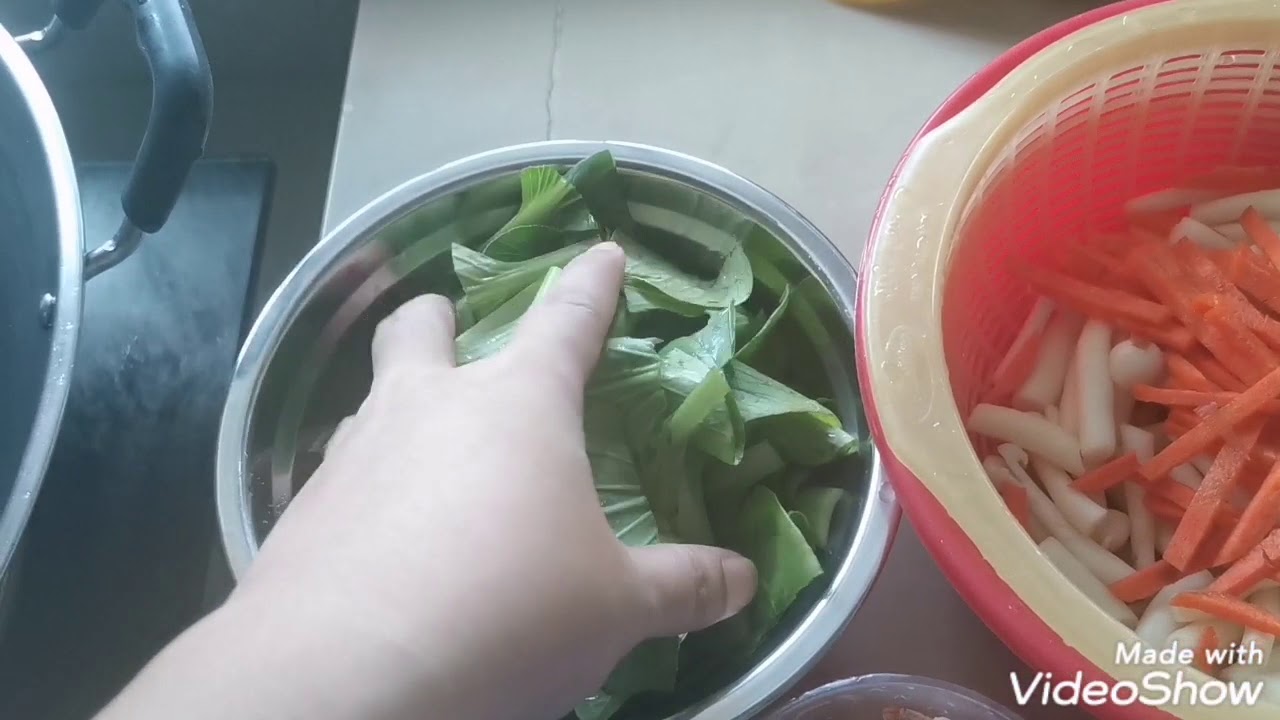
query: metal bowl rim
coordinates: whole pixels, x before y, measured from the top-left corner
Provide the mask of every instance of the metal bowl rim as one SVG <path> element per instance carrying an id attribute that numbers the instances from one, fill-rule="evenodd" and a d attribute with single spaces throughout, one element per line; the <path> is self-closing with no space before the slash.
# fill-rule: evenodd
<path id="1" fill-rule="evenodd" d="M 815 256 L 825 271 L 847 272 L 850 282 L 837 286 L 836 298 L 852 337 L 856 273 L 836 247 L 797 211 L 763 188 L 717 165 L 684 154 L 647 145 L 613 141 L 556 140 L 514 145 L 469 156 L 407 181 L 365 205 L 328 234 L 299 263 L 269 299 L 255 321 L 239 354 L 220 424 L 215 475 L 218 519 L 226 557 L 236 578 L 242 577 L 256 553 L 254 524 L 247 498 L 246 453 L 253 410 L 265 370 L 284 336 L 323 279 L 340 266 L 346 254 L 413 209 L 453 191 L 460 184 L 538 164 L 568 164 L 601 150 L 610 149 L 620 166 L 656 172 L 752 210 L 753 215 Z M 669 720 L 747 718 L 773 702 L 814 665 L 839 636 L 868 593 L 885 560 L 901 514 L 875 448 L 868 442 L 868 490 L 851 547 L 833 574 L 828 588 L 786 638 L 739 679 Z"/>

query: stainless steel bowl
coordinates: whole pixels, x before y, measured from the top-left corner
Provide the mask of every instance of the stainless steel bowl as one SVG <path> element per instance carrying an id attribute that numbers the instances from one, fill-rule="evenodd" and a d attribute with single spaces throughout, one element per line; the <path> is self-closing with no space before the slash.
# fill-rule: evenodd
<path id="1" fill-rule="evenodd" d="M 633 144 L 586 142 L 543 142 L 497 150 L 464 159 L 406 183 L 364 207 L 317 245 L 272 296 L 253 328 L 240 355 L 221 423 L 217 467 L 217 499 L 223 543 L 233 572 L 240 578 L 291 495 L 318 465 L 320 445 L 331 428 L 361 402 L 370 385 L 369 348 L 375 324 L 403 301 L 423 292 L 448 290 L 450 243 L 475 244 L 496 230 L 519 207 L 519 171 L 535 164 L 569 165 L 601 149 L 611 150 L 627 184 L 632 212 L 640 223 L 673 233 L 741 231 L 744 222 L 778 242 L 767 244 L 769 252 L 786 252 L 822 283 L 829 301 L 820 314 L 829 326 L 820 348 L 840 414 L 863 432 L 865 421 L 858 398 L 852 334 L 856 277 L 852 268 L 824 236 L 787 204 L 757 186 L 721 168 L 678 153 Z M 862 500 L 836 523 L 831 570 L 823 587 L 812 589 L 784 620 L 752 668 L 674 717 L 711 719 L 748 717 L 768 705 L 809 669 L 840 634 L 870 588 L 888 549 L 899 513 L 870 442 L 864 455 L 834 469 Z"/>

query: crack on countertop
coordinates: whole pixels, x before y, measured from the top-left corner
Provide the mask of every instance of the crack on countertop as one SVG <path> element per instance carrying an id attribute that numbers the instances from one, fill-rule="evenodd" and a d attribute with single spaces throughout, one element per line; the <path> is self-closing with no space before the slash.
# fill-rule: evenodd
<path id="1" fill-rule="evenodd" d="M 544 101 L 546 118 L 545 129 L 545 139 L 550 140 L 553 136 L 553 96 L 555 91 L 563 29 L 563 18 L 564 10 L 563 3 L 558 1 L 555 5 L 552 30 L 552 44 L 548 69 L 547 87 Z"/>

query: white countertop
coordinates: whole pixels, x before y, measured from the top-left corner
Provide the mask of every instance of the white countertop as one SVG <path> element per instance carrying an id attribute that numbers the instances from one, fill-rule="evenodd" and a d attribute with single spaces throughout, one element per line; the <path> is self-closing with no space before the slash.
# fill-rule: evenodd
<path id="1" fill-rule="evenodd" d="M 967 77 L 1020 39 L 1097 3 L 1074 0 L 907 0 L 894 10 L 874 13 L 812 0 L 364 0 L 359 11 L 324 223 L 326 231 L 385 190 L 454 159 L 504 145 L 550 138 L 626 140 L 664 146 L 713 161 L 762 184 L 807 215 L 856 265 L 880 194 L 904 147 L 935 107 Z M 901 672 L 931 676 L 965 685 L 1012 706 L 1009 673 L 1027 671 L 962 603 L 905 523 L 883 573 L 847 632 L 806 684 L 872 672 Z M 1083 712 L 1031 707 L 1027 720 L 1081 720 Z"/>

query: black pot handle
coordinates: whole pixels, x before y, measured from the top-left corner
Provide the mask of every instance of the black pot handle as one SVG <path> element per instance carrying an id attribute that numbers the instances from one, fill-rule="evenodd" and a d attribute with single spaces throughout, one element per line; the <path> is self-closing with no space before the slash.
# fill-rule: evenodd
<path id="1" fill-rule="evenodd" d="M 148 63 L 153 87 L 151 107 L 146 130 L 122 199 L 124 218 L 114 237 L 86 254 L 84 271 L 87 279 L 121 262 L 139 245 L 144 235 L 154 233 L 164 225 L 174 207 L 192 167 L 204 152 L 211 120 L 213 97 L 212 79 L 205 51 L 186 0 L 123 0 L 135 17 L 138 44 Z M 55 0 L 55 11 L 60 22 L 74 29 L 85 27 L 104 0 Z"/>

